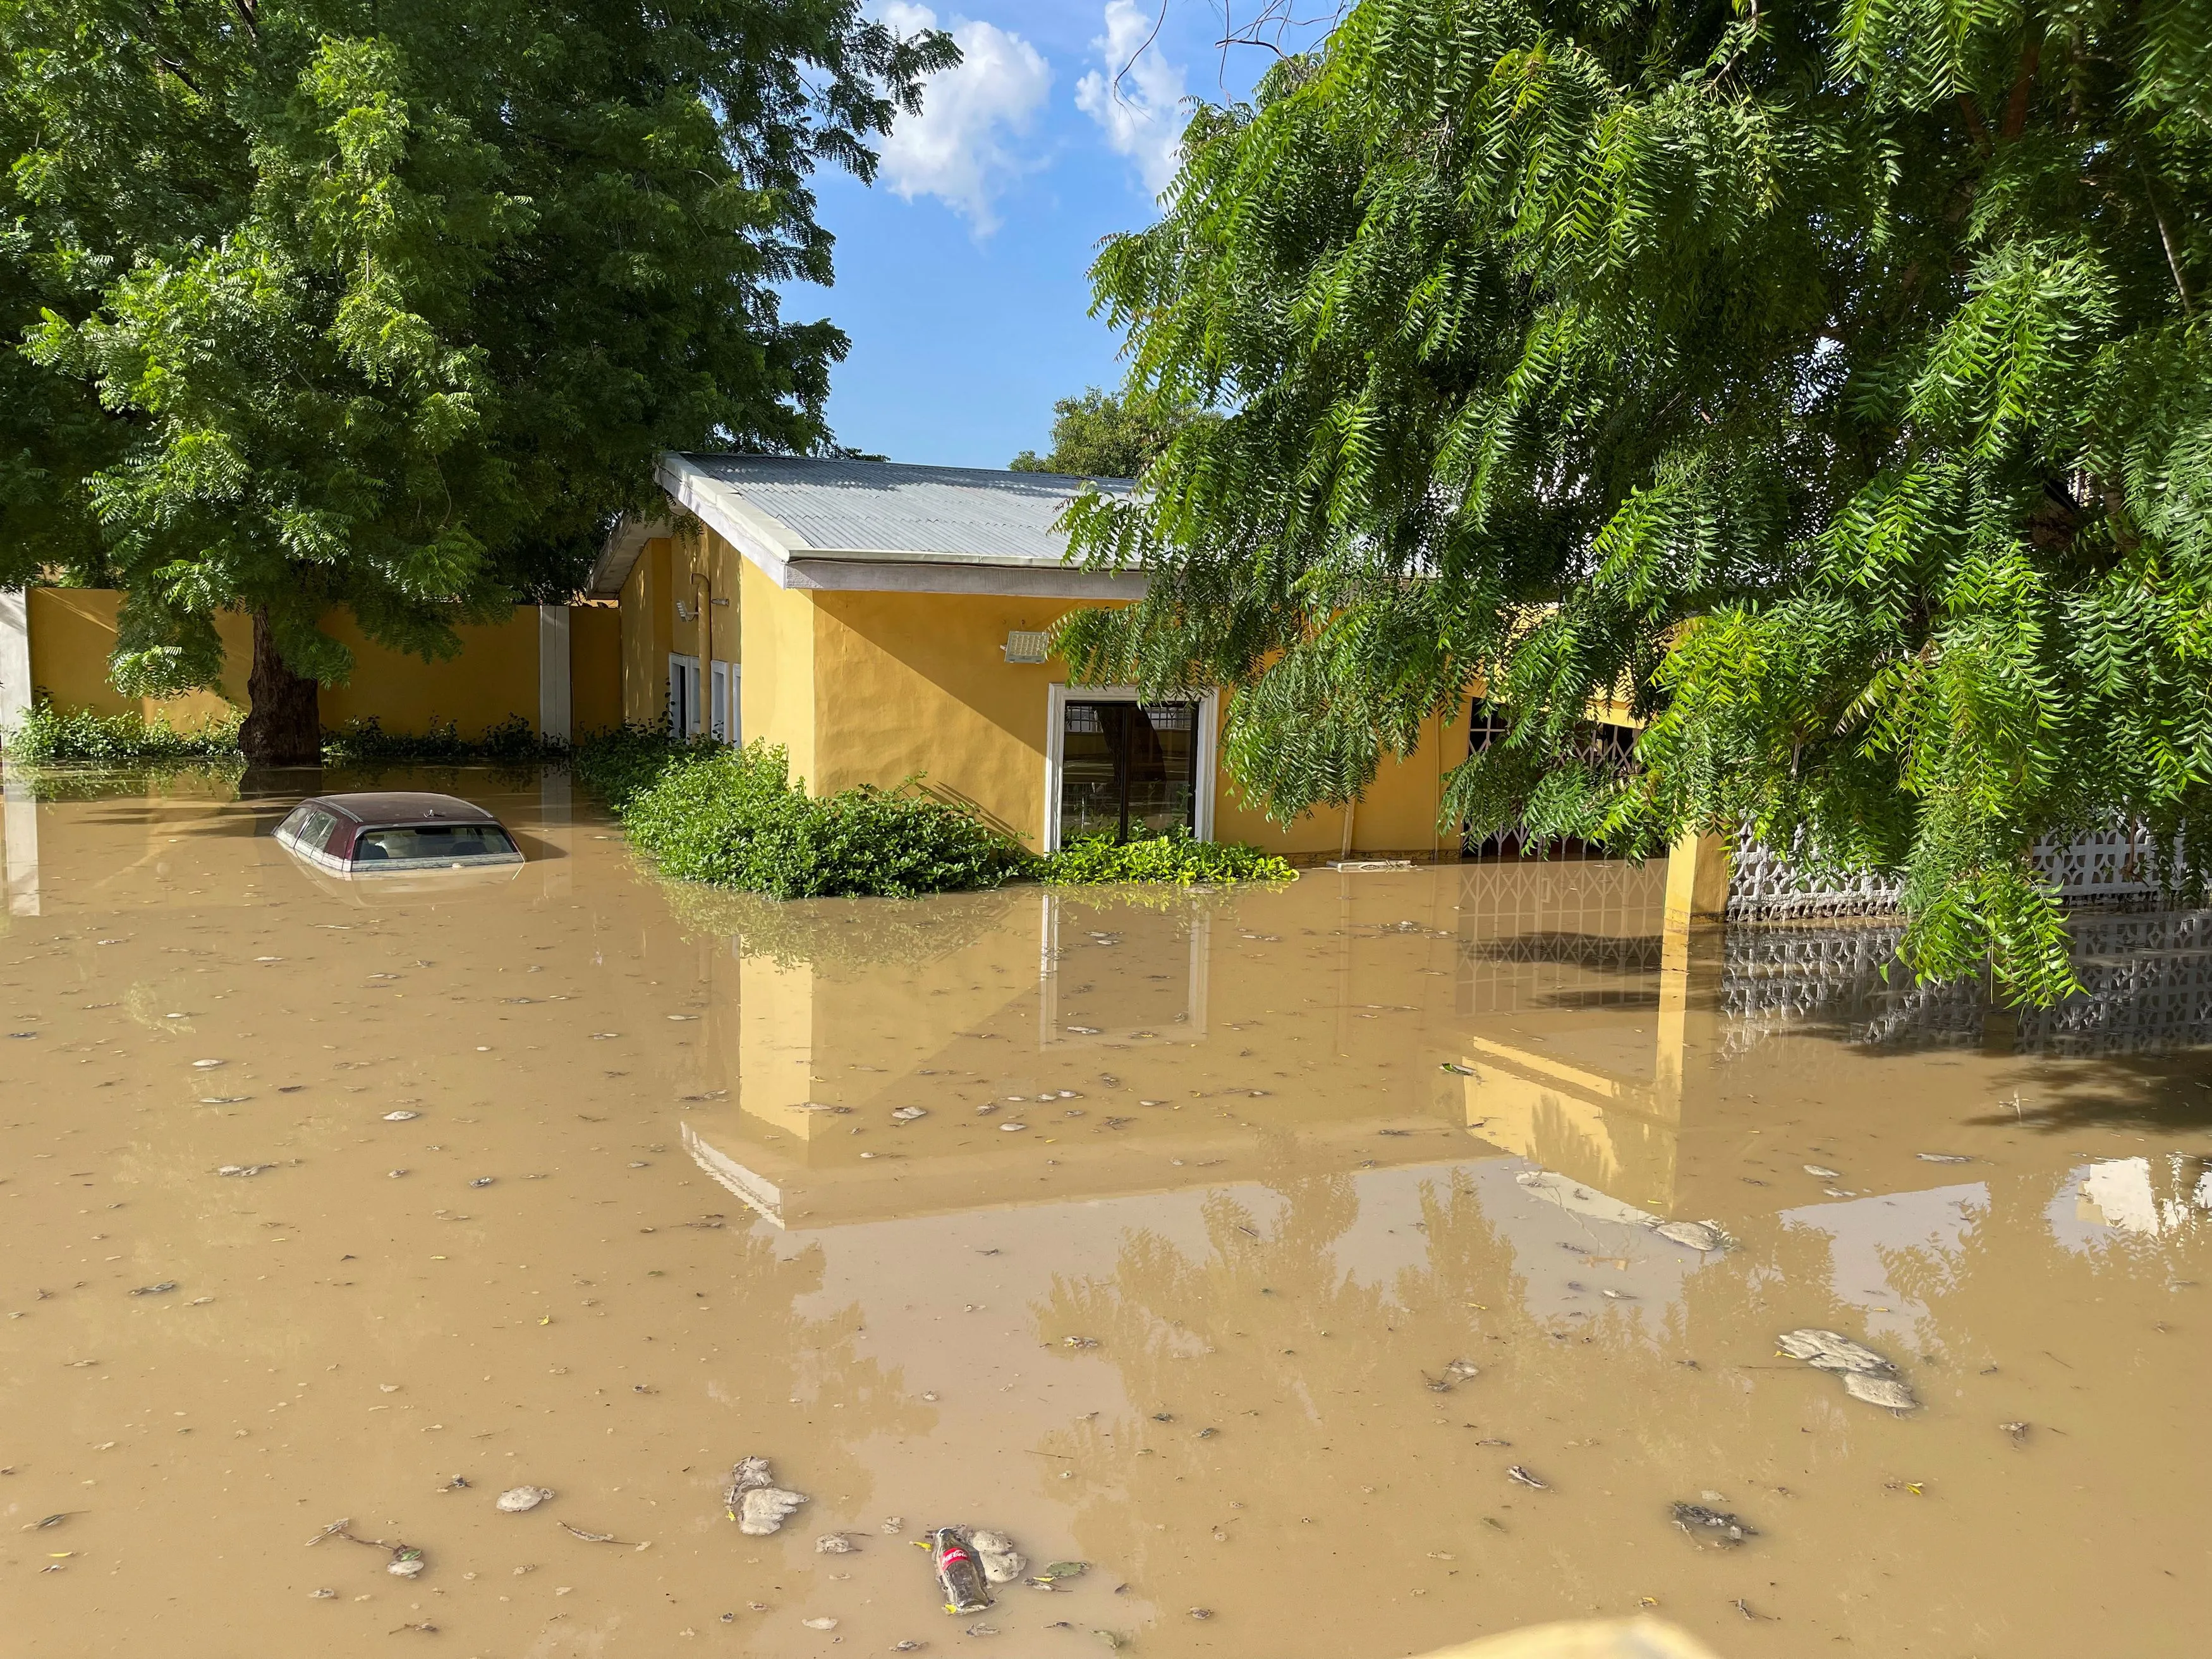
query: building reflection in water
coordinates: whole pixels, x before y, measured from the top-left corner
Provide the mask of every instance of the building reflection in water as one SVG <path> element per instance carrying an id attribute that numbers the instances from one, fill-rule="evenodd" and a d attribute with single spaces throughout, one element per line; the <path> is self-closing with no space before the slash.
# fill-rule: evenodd
<path id="1" fill-rule="evenodd" d="M 817 1229 L 882 1219 L 1350 1177 L 1380 1202 L 1402 1183 L 1458 1182 L 1490 1212 L 1530 1316 L 1571 1323 L 1617 1300 L 1629 1319 L 1660 1316 L 1702 1257 L 1650 1232 L 1654 1220 L 1765 1215 L 1820 1246 L 1837 1297 L 1901 1330 L 1925 1310 L 1882 1264 L 1903 1253 L 1940 1262 L 1989 1207 L 1987 1185 L 1919 1161 L 1937 1153 L 1873 1136 L 1826 1184 L 1804 1159 L 1759 1163 L 1756 1137 L 1863 1088 L 1869 1058 L 2112 1054 L 2187 1045 L 2212 1036 L 2203 913 L 2080 916 L 2084 994 L 2057 1009 L 2013 1015 L 1979 986 L 1917 988 L 1894 962 L 1901 930 L 1893 924 L 1668 927 L 1664 866 L 1562 861 L 1380 876 L 1313 873 L 1285 892 L 1128 897 L 1020 890 L 896 908 L 729 902 L 710 966 L 705 1078 L 686 1102 L 682 1135 L 698 1164 L 749 1208 L 781 1226 Z M 2067 1201 L 2107 1231 L 2203 1213 L 2194 1174 L 2154 1203 L 2119 1173 L 2089 1173 Z M 1382 1250 L 1356 1204 L 1339 1231 L 1343 1264 L 1418 1255 L 1418 1231 Z M 1923 1066 L 1882 1085 L 1891 1091 L 1954 1087 Z"/>

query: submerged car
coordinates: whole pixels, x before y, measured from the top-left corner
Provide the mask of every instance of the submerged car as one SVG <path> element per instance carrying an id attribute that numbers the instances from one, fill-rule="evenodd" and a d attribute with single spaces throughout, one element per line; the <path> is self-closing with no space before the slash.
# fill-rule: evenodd
<path id="1" fill-rule="evenodd" d="M 513 837 L 491 813 L 467 801 L 442 794 L 411 792 L 368 792 L 318 796 L 304 800 L 284 818 L 274 834 L 281 844 L 324 872 L 352 876 L 521 864 L 525 860 Z"/>

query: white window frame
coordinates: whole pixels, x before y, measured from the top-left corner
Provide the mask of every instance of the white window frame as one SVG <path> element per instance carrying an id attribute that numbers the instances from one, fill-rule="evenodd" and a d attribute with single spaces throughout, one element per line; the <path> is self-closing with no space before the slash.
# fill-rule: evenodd
<path id="1" fill-rule="evenodd" d="M 706 708 L 708 728 L 716 740 L 735 747 L 741 743 L 740 665 L 719 659 L 709 664 Z"/>
<path id="2" fill-rule="evenodd" d="M 704 728 L 705 710 L 702 706 L 702 684 L 699 659 L 695 655 L 671 653 L 668 659 L 669 671 L 668 708 L 672 731 L 679 738 L 688 738 L 699 736 Z M 682 707 L 679 711 L 678 683 L 683 688 Z M 680 711 L 686 718 L 679 722 L 677 717 Z"/>
<path id="3" fill-rule="evenodd" d="M 1046 854 L 1060 849 L 1060 799 L 1063 778 L 1066 705 L 1071 702 L 1127 702 L 1193 701 L 1199 704 L 1193 835 L 1200 842 L 1213 840 L 1219 691 L 1212 690 L 1195 697 L 1146 698 L 1133 687 L 1092 687 L 1055 682 L 1048 686 L 1048 699 L 1044 808 L 1040 845 Z"/>

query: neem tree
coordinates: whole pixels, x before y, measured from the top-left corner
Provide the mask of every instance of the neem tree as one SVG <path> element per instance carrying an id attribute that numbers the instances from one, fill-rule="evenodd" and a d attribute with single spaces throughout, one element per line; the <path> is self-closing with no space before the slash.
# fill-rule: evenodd
<path id="1" fill-rule="evenodd" d="M 1063 635 L 1077 672 L 1148 686 L 1233 685 L 1226 757 L 1282 813 L 1346 799 L 1416 740 L 1421 720 L 1480 690 L 1510 718 L 1511 735 L 1452 774 L 1447 817 L 1655 852 L 1683 830 L 1728 831 L 1747 816 L 1774 846 L 1804 834 L 1820 859 L 1905 876 L 1911 962 L 1931 976 L 1995 967 L 2014 996 L 2048 1000 L 2073 982 L 2056 902 L 2027 859 L 2036 837 L 2142 819 L 2202 878 L 2212 855 L 2212 31 L 2208 0 L 1741 0 L 1676 5 L 1555 0 L 1362 0 L 1319 53 L 1275 67 L 1254 106 L 1200 111 L 1161 223 L 1108 246 L 1094 269 L 1100 306 L 1129 334 L 1134 388 L 1222 407 L 1230 418 L 1185 429 L 1147 474 L 1143 501 L 1081 502 L 1077 541 L 1092 560 L 1141 558 L 1154 574 L 1140 606 L 1076 618 Z M 1631 766 L 1609 765 L 1577 726 L 1603 696 L 1627 696 L 1649 720 Z"/>
<path id="2" fill-rule="evenodd" d="M 0 328 L 26 343 L 0 363 L 0 583 L 57 567 L 125 590 L 114 678 L 126 690 L 160 694 L 213 681 L 222 663 L 213 617 L 228 608 L 254 617 L 248 757 L 280 763 L 315 758 L 317 683 L 343 681 L 349 654 L 317 625 L 331 606 L 348 607 L 371 639 L 432 657 L 455 649 L 454 625 L 572 592 L 614 514 L 645 505 L 658 450 L 714 442 L 799 452 L 822 445 L 828 368 L 847 348 L 834 326 L 783 320 L 775 284 L 831 279 L 830 239 L 815 222 L 808 176 L 822 162 L 872 175 L 868 143 L 956 52 L 941 33 L 903 38 L 842 0 L 0 0 Z"/>

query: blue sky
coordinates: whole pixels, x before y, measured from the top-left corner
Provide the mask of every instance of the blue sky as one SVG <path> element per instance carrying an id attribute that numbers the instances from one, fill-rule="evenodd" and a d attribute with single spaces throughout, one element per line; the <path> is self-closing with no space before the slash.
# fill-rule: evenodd
<path id="1" fill-rule="evenodd" d="M 1170 174 L 1186 98 L 1243 97 L 1271 55 L 1249 46 L 1220 52 L 1224 0 L 1170 0 L 1156 39 L 1138 52 L 1160 16 L 1159 0 L 982 0 L 964 6 L 876 0 L 870 9 L 906 27 L 948 27 L 963 46 L 964 64 L 930 85 L 922 117 L 903 122 L 884 147 L 884 167 L 873 187 L 826 173 L 818 179 L 821 221 L 837 236 L 836 288 L 794 287 L 786 298 L 791 318 L 828 315 L 852 337 L 852 356 L 834 372 L 830 416 L 840 442 L 902 461 L 1002 467 L 1021 448 L 1047 449 L 1053 400 L 1121 380 L 1115 337 L 1089 315 L 1088 266 L 1099 238 L 1152 222 L 1157 191 Z M 1226 0 L 1237 23 L 1259 7 Z"/>

